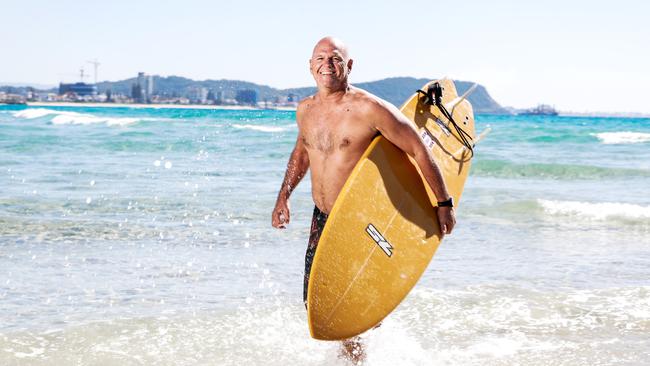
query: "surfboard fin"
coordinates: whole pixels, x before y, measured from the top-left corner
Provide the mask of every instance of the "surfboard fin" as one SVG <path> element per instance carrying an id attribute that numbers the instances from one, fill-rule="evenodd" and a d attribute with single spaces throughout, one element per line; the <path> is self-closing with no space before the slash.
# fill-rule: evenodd
<path id="1" fill-rule="evenodd" d="M 454 99 L 448 103 L 445 104 L 445 108 L 450 111 L 450 115 L 452 115 L 453 117 L 454 110 L 457 106 L 471 94 L 474 92 L 478 85 L 477 83 L 474 83 L 464 94 Z"/>
<path id="2" fill-rule="evenodd" d="M 488 126 L 474 139 L 473 140 L 473 141 L 475 145 L 479 143 L 484 137 L 492 131 L 492 128 Z"/>

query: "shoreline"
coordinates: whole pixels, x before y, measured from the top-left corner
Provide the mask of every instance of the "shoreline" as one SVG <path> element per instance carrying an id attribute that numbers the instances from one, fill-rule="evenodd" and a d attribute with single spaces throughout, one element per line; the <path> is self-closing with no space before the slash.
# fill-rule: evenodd
<path id="1" fill-rule="evenodd" d="M 57 102 L 27 102 L 25 105 L 29 107 L 69 107 L 114 108 L 126 108 L 143 109 L 147 108 L 156 109 L 194 109 L 217 110 L 269 110 L 290 111 L 294 111 L 297 109 L 293 107 L 282 107 L 264 108 L 248 106 L 211 105 L 193 104 L 184 105 L 176 104 L 138 104 L 116 103 L 93 103 Z"/>

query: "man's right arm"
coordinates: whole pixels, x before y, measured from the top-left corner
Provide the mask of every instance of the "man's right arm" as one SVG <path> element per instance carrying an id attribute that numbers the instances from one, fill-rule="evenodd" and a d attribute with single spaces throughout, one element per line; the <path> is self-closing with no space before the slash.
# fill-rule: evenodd
<path id="1" fill-rule="evenodd" d="M 309 157 L 303 140 L 301 124 L 304 112 L 305 100 L 298 107 L 296 113 L 296 119 L 298 126 L 298 134 L 296 143 L 289 160 L 284 179 L 281 186 L 272 215 L 272 227 L 284 229 L 290 220 L 290 213 L 288 200 L 293 191 L 309 169 Z"/>
<path id="2" fill-rule="evenodd" d="M 290 220 L 290 214 L 288 201 L 291 194 L 295 188 L 305 175 L 309 167 L 309 160 L 308 155 L 301 138 L 300 133 L 295 147 L 290 157 L 284 179 L 281 186 L 272 215 L 272 227 L 284 229 Z"/>

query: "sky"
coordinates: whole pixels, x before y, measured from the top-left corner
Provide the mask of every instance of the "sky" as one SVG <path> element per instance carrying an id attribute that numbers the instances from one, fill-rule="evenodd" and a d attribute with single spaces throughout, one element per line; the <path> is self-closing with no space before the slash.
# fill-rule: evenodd
<path id="1" fill-rule="evenodd" d="M 79 81 L 79 68 L 84 68 L 89 81 L 93 81 L 93 67 L 88 61 L 97 59 L 101 64 L 98 69 L 98 80 L 120 80 L 136 76 L 139 71 L 162 76 L 175 75 L 196 79 L 239 79 L 280 88 L 315 85 L 307 67 L 314 43 L 327 34 L 339 37 L 348 44 L 354 64 L 350 79 L 352 83 L 370 81 L 396 76 L 430 78 L 446 77 L 479 82 L 500 105 L 524 108 L 546 102 L 563 111 L 586 112 L 629 112 L 650 113 L 650 17 L 650 2 L 639 0 L 600 1 L 565 0 L 527 1 L 447 1 L 427 0 L 389 1 L 318 1 L 301 0 L 198 1 L 131 0 L 89 1 L 0 0 L 0 48 L 0 83 L 30 83 L 56 85 L 61 81 Z"/>

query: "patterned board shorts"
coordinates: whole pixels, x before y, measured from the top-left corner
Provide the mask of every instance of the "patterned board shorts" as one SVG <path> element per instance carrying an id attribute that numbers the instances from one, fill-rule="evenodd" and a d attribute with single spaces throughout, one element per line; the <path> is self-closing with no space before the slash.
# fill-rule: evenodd
<path id="1" fill-rule="evenodd" d="M 322 232 L 328 217 L 328 215 L 320 211 L 315 205 L 312 220 L 310 234 L 308 245 L 305 257 L 305 268 L 303 292 L 303 301 L 307 304 L 307 292 L 308 288 L 310 271 L 317 246 Z"/>

